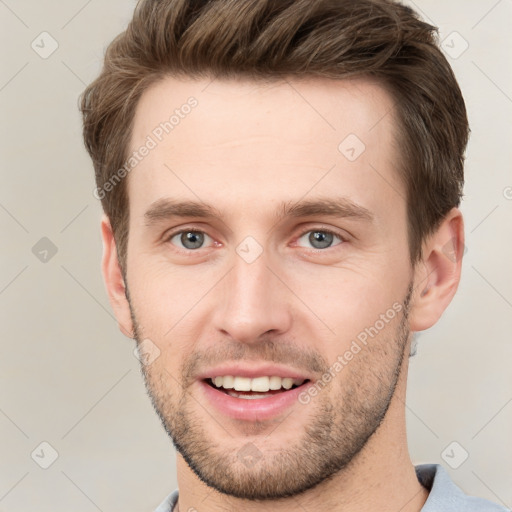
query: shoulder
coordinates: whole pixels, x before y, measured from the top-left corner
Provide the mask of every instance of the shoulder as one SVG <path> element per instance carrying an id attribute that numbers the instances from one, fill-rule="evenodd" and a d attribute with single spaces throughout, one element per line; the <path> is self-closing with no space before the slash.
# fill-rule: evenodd
<path id="1" fill-rule="evenodd" d="M 156 508 L 154 512 L 172 512 L 175 505 L 178 499 L 178 489 L 175 489 L 172 493 L 168 495 L 160 505 Z"/>
<path id="2" fill-rule="evenodd" d="M 435 464 L 425 464 L 416 466 L 416 472 L 419 482 L 430 491 L 429 495 L 421 512 L 510 512 L 509 509 L 482 498 L 467 495 L 452 481 L 448 473 L 441 465 Z"/>

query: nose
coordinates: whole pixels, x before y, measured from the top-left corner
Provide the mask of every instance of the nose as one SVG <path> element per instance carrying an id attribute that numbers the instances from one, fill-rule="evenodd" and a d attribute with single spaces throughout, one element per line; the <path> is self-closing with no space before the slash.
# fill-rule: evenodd
<path id="1" fill-rule="evenodd" d="M 275 335 L 284 333 L 290 329 L 292 318 L 290 292 L 277 276 L 275 271 L 270 269 L 264 254 L 250 263 L 246 262 L 243 258 L 235 253 L 233 267 L 217 289 L 217 304 L 214 316 L 214 327 L 224 336 L 229 336 L 232 340 L 247 344 L 258 343 L 262 336 L 271 333 Z"/>

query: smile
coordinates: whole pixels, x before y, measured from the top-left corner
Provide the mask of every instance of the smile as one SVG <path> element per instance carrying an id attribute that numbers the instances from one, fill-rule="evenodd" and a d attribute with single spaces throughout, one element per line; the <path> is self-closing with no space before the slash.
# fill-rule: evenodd
<path id="1" fill-rule="evenodd" d="M 265 398 L 300 386 L 308 379 L 295 379 L 287 377 L 283 378 L 278 376 L 261 376 L 253 378 L 227 375 L 228 376 L 217 376 L 206 380 L 212 385 L 233 397 L 248 399 L 258 399 Z"/>
<path id="2" fill-rule="evenodd" d="M 310 379 L 300 379 L 284 378 L 273 376 L 264 376 L 251 378 L 232 376 L 217 376 L 199 381 L 207 403 L 223 416 L 227 416 L 237 420 L 254 421 L 263 421 L 280 415 L 299 402 L 298 397 L 310 383 Z"/>

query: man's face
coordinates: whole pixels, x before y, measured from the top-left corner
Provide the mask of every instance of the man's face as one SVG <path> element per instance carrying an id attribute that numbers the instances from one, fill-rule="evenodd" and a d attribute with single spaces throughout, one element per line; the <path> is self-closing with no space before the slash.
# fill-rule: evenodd
<path id="1" fill-rule="evenodd" d="M 303 492 L 346 466 L 362 449 L 380 424 L 392 400 L 408 339 L 407 307 L 412 276 L 408 254 L 405 191 L 398 177 L 392 102 L 382 88 L 369 82 L 316 80 L 284 82 L 270 85 L 230 81 L 181 81 L 168 77 L 145 92 L 137 108 L 131 144 L 132 152 L 147 142 L 150 135 L 157 143 L 128 176 L 130 215 L 126 282 L 138 342 L 159 356 L 143 368 L 147 388 L 157 411 L 182 456 L 201 479 L 221 492 L 249 499 L 273 499 Z M 198 105 L 183 109 L 174 128 L 158 142 L 158 126 L 193 95 Z M 249 383 L 262 391 L 234 393 L 232 386 L 245 389 Z M 231 389 L 216 388 L 209 378 L 236 377 L 216 380 Z M 274 378 L 289 377 L 299 387 L 286 390 L 291 381 Z M 266 392 L 271 384 L 281 389 Z"/>

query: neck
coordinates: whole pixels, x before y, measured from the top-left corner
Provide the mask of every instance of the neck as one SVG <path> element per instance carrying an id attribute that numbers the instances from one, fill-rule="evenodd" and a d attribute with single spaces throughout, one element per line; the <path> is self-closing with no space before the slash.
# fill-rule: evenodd
<path id="1" fill-rule="evenodd" d="M 232 497 L 220 493 L 200 481 L 180 455 L 177 456 L 177 468 L 179 491 L 179 501 L 175 511 L 182 512 L 200 510 L 204 512 L 230 512 L 240 510 L 251 512 L 261 511 L 286 512 L 301 510 L 314 510 L 318 512 L 365 512 L 374 508 L 384 512 L 420 512 L 428 496 L 428 491 L 418 482 L 414 467 L 409 457 L 405 424 L 406 379 L 409 361 L 407 357 L 403 364 L 401 374 L 392 400 L 383 422 L 364 447 L 348 466 L 323 483 L 299 495 L 274 501 L 256 502 Z"/>

